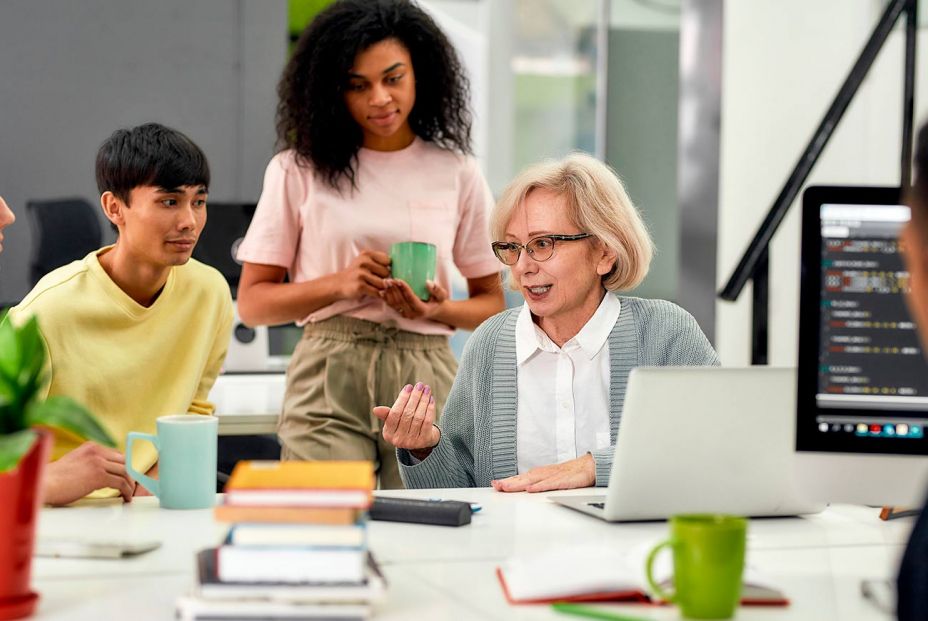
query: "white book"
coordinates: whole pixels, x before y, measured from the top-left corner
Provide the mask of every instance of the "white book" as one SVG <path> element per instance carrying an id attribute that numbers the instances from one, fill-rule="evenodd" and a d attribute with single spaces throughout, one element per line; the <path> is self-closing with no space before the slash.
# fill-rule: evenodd
<path id="1" fill-rule="evenodd" d="M 272 582 L 295 583 L 303 582 L 344 583 L 358 583 L 364 580 L 365 574 L 366 551 L 362 548 L 331 547 L 249 546 L 222 545 L 217 550 L 217 575 L 223 582 Z"/>
<path id="2" fill-rule="evenodd" d="M 273 601 L 297 603 L 369 603 L 379 600 L 384 594 L 386 582 L 378 566 L 371 555 L 367 554 L 365 578 L 361 583 L 314 583 L 310 582 L 290 583 L 222 582 L 216 574 L 216 550 L 212 548 L 200 551 L 197 555 L 197 581 L 193 595 L 206 600 L 246 600 Z"/>
<path id="3" fill-rule="evenodd" d="M 229 505 L 248 506 L 295 506 L 318 507 L 350 507 L 367 508 L 370 503 L 370 492 L 362 489 L 335 490 L 319 489 L 304 490 L 288 489 L 231 489 L 225 492 L 225 503 Z"/>
<path id="4" fill-rule="evenodd" d="M 259 545 L 331 546 L 364 547 L 366 540 L 366 528 L 361 525 L 341 525 L 282 523 L 278 524 L 260 523 L 238 523 L 230 529 L 226 543 L 236 545 Z"/>

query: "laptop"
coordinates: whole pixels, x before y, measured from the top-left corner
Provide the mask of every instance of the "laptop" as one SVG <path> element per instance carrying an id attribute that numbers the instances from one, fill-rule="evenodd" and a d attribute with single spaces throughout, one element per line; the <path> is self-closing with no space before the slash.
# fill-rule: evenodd
<path id="1" fill-rule="evenodd" d="M 753 517 L 784 516 L 821 512 L 825 505 L 805 499 L 798 493 L 794 470 L 796 370 L 787 368 L 639 367 L 630 372 L 610 480 L 605 496 L 549 496 L 554 502 L 608 521 L 662 520 L 679 513 L 727 513 Z"/>

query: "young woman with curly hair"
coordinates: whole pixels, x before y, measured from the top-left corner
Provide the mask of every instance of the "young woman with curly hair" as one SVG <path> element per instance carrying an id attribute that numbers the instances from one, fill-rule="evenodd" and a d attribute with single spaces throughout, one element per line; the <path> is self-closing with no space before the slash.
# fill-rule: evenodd
<path id="1" fill-rule="evenodd" d="M 237 255 L 243 266 L 238 299 L 239 316 L 248 324 L 276 324 L 294 321 L 306 327 L 288 369 L 287 388 L 278 429 L 284 459 L 367 459 L 376 462 L 382 488 L 402 487 L 393 447 L 382 439 L 381 423 L 370 411 L 406 384 L 419 379 L 440 410 L 450 389 L 457 366 L 447 341 L 455 328 L 472 329 L 504 307 L 498 265 L 490 247 L 486 219 L 493 197 L 471 154 L 468 84 L 461 64 L 446 36 L 425 12 L 408 0 L 339 0 L 318 15 L 302 34 L 280 82 L 277 121 L 279 152 L 269 164 L 256 214 Z M 429 300 L 420 300 L 405 282 L 391 278 L 389 247 L 400 241 L 425 241 L 437 245 L 436 281 L 428 283 Z M 468 280 L 469 299 L 449 300 L 452 265 Z"/>

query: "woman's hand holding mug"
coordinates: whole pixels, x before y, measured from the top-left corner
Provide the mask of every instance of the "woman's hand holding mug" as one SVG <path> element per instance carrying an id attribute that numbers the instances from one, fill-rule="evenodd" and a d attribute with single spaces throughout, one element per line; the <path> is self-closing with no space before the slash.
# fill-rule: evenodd
<path id="1" fill-rule="evenodd" d="M 432 318 L 449 296 L 447 291 L 435 281 L 426 281 L 426 288 L 429 293 L 428 301 L 421 300 L 414 292 L 410 285 L 404 281 L 388 277 L 384 281 L 384 289 L 380 294 L 385 302 L 406 319 Z"/>
<path id="2" fill-rule="evenodd" d="M 337 274 L 340 285 L 339 295 L 343 299 L 359 299 L 366 296 L 375 298 L 381 296 L 384 288 L 384 279 L 390 275 L 390 257 L 386 253 L 372 250 L 364 250 L 351 262 L 347 268 Z"/>

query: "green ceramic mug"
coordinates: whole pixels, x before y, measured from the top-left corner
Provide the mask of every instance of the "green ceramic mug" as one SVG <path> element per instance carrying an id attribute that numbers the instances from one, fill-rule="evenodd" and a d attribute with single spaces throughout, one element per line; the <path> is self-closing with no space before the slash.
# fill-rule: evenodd
<path id="1" fill-rule="evenodd" d="M 126 458 L 127 470 L 132 477 L 159 499 L 161 507 L 171 509 L 200 509 L 213 507 L 216 497 L 218 417 L 192 414 L 161 416 L 156 421 L 157 435 L 137 432 L 129 432 L 126 443 Z M 149 440 L 158 451 L 158 480 L 153 479 L 135 470 L 132 466 L 132 445 L 135 440 Z"/>
<path id="2" fill-rule="evenodd" d="M 392 277 L 407 282 L 419 299 L 426 300 L 430 297 L 426 284 L 426 280 L 434 280 L 436 271 L 437 247 L 432 243 L 409 241 L 392 244 L 390 251 Z"/>
<path id="3" fill-rule="evenodd" d="M 684 617 L 699 619 L 728 619 L 732 617 L 740 599 L 746 542 L 747 520 L 741 517 L 712 514 L 674 515 L 670 520 L 671 537 L 654 547 L 647 558 L 647 577 L 652 590 L 661 598 L 678 605 Z M 666 547 L 672 548 L 674 570 L 674 593 L 666 593 L 653 577 L 653 564 L 659 552 Z"/>

